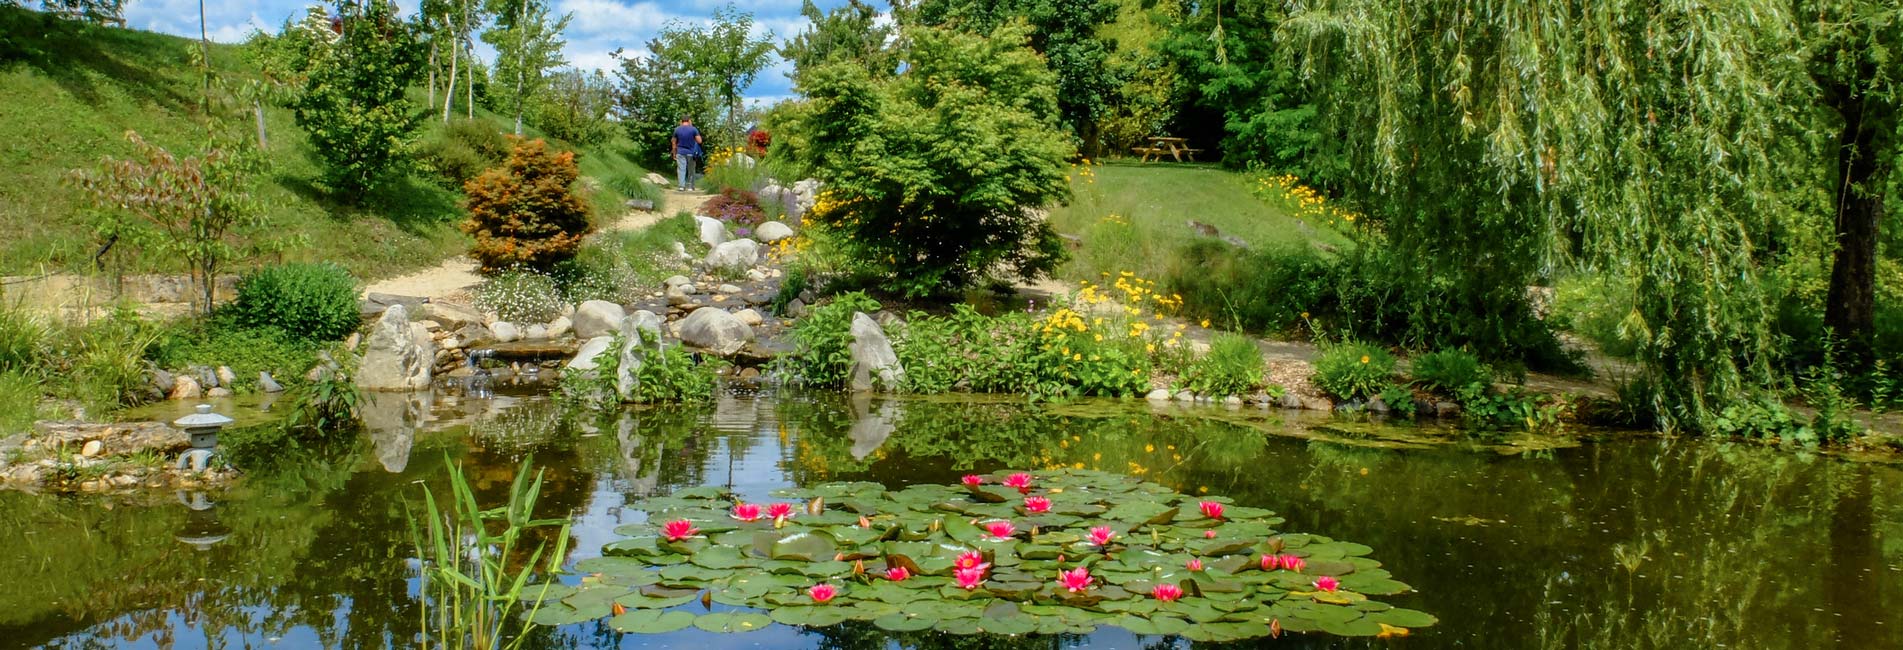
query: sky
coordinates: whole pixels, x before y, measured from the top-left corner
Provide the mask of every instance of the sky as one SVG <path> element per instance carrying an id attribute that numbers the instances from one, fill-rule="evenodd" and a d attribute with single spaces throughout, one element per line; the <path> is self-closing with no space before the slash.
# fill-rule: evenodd
<path id="1" fill-rule="evenodd" d="M 754 16 L 756 33 L 771 32 L 777 43 L 803 31 L 809 23 L 799 13 L 802 0 L 551 0 L 555 14 L 573 13 L 566 35 L 565 56 L 573 67 L 608 70 L 615 66 L 610 54 L 618 48 L 630 53 L 645 52 L 645 45 L 669 22 L 708 23 L 714 11 L 729 5 Z M 237 43 L 255 29 L 274 33 L 292 15 L 302 15 L 310 0 L 204 0 L 207 34 L 214 42 Z M 124 12 L 128 27 L 196 38 L 199 34 L 198 12 L 199 0 L 127 0 Z M 773 65 L 761 73 L 746 94 L 751 102 L 768 103 L 790 95 L 790 64 L 775 57 Z M 396 0 L 406 16 L 413 16 L 419 0 Z M 494 50 L 478 42 L 478 58 L 492 60 Z M 845 4 L 844 0 L 814 0 L 822 10 Z"/>

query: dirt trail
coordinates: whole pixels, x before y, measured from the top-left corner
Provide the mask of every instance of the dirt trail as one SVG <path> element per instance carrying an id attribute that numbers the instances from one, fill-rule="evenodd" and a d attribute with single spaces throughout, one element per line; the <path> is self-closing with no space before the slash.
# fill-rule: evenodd
<path id="1" fill-rule="evenodd" d="M 407 296 L 418 296 L 451 303 L 468 304 L 473 302 L 473 290 L 482 280 L 474 260 L 466 256 L 457 256 L 444 260 L 434 267 L 375 282 L 366 287 L 365 293 L 379 293 Z M 597 234 L 641 230 L 667 217 L 683 211 L 696 212 L 711 196 L 704 193 L 688 193 L 666 190 L 664 203 L 659 211 L 631 210 L 601 229 Z"/>

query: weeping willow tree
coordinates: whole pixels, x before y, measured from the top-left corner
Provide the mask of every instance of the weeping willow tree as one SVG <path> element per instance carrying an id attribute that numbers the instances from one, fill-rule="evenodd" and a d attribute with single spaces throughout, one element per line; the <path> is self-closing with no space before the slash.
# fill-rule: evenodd
<path id="1" fill-rule="evenodd" d="M 1789 189 L 1817 183 L 1816 146 L 1799 107 L 1809 86 L 1788 2 L 1762 0 L 1291 0 L 1279 37 L 1317 91 L 1326 125 L 1347 139 L 1352 194 L 1362 197 L 1403 259 L 1411 258 L 1445 285 L 1441 308 L 1460 318 L 1485 319 L 1524 309 L 1526 285 L 1560 269 L 1581 269 L 1625 282 L 1636 297 L 1621 327 L 1637 345 L 1664 426 L 1700 426 L 1725 403 L 1767 385 L 1776 348 L 1768 298 L 1759 280 L 1769 238 L 1799 217 L 1807 194 Z"/>

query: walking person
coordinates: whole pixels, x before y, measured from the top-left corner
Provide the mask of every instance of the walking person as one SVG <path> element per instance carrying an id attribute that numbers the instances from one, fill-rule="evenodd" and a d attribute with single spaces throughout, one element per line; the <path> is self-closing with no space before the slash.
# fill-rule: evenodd
<path id="1" fill-rule="evenodd" d="M 679 191 L 687 192 L 697 184 L 698 170 L 698 158 L 702 153 L 702 135 L 693 124 L 691 117 L 683 116 L 671 139 L 671 150 L 677 163 Z"/>

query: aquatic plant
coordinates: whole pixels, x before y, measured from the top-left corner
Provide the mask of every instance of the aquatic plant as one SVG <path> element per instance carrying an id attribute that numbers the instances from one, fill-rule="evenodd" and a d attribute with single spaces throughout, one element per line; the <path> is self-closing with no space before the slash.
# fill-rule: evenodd
<path id="1" fill-rule="evenodd" d="M 612 616 L 609 626 L 626 633 L 659 633 L 692 626 L 711 631 L 746 632 L 773 623 L 819 628 L 857 619 L 890 631 L 936 630 L 952 634 L 1084 633 L 1111 624 L 1142 634 L 1177 634 L 1196 641 L 1242 640 L 1289 631 L 1367 637 L 1436 623 L 1434 616 L 1369 599 L 1410 590 L 1368 556 L 1368 546 L 1276 529 L 1284 521 L 1269 510 L 1226 503 L 1216 518 L 1201 512 L 1201 502 L 1222 503 L 1215 497 L 1190 497 L 1134 478 L 1093 471 L 1066 469 L 987 475 L 950 485 L 915 485 L 894 491 L 872 483 L 831 483 L 776 492 L 775 497 L 808 503 L 797 522 L 737 522 L 731 515 L 733 495 L 720 487 L 698 487 L 635 504 L 649 511 L 649 521 L 616 529 L 625 539 L 605 545 L 602 557 L 581 561 L 576 569 L 589 575 L 537 614 L 538 623 L 565 624 Z M 680 608 L 696 601 L 745 608 L 703 613 Z M 1048 511 L 1027 514 L 1019 509 L 1027 496 L 1048 499 Z M 1284 556 L 1298 563 L 1259 571 L 1257 558 Z M 697 537 L 670 536 L 668 526 L 698 527 Z"/>
<path id="2" fill-rule="evenodd" d="M 555 573 L 565 562 L 570 527 L 565 519 L 533 519 L 533 513 L 544 480 L 539 470 L 531 476 L 532 459 L 525 459 L 510 485 L 508 502 L 500 508 L 482 509 L 459 465 L 448 466 L 452 500 L 440 507 L 433 493 L 426 486 L 424 520 L 411 522 L 413 542 L 420 562 L 422 605 L 419 610 L 423 649 L 492 649 L 521 647 L 533 619 L 560 593 L 552 579 L 533 584 L 530 579 Z M 552 546 L 538 542 L 530 550 L 523 539 L 533 529 L 560 525 Z"/>

